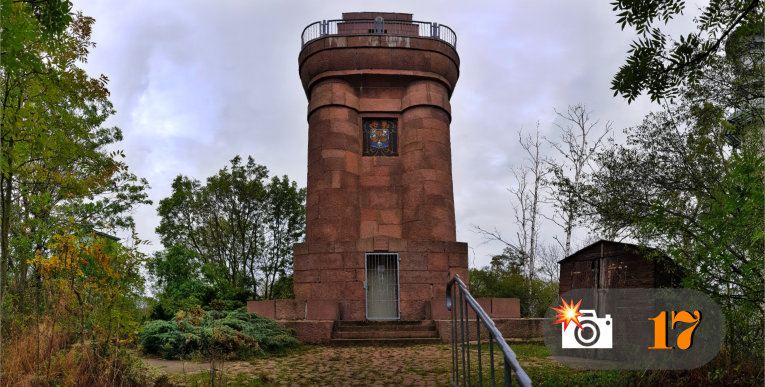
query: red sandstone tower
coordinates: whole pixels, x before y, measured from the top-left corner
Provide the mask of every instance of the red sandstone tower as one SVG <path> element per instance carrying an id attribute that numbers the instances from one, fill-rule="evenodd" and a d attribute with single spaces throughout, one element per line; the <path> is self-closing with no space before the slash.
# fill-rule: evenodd
<path id="1" fill-rule="evenodd" d="M 313 23 L 304 30 L 299 62 L 300 77 L 308 99 L 308 160 L 306 242 L 294 245 L 294 292 L 297 300 L 306 300 L 306 309 L 315 305 L 336 306 L 339 320 L 417 320 L 446 317 L 445 284 L 454 273 L 467 279 L 467 244 L 456 241 L 450 146 L 451 96 L 459 75 L 459 57 L 455 49 L 456 37 L 451 29 L 442 25 L 412 21 L 412 14 L 362 12 L 343 14 L 343 19 Z"/>

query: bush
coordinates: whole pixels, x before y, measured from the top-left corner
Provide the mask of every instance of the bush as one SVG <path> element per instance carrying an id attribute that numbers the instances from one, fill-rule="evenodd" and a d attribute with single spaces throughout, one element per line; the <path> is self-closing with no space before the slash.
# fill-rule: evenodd
<path id="1" fill-rule="evenodd" d="M 155 354 L 168 359 L 176 359 L 195 354 L 233 359 L 242 359 L 267 352 L 274 352 L 299 346 L 300 342 L 286 330 L 273 320 L 247 313 L 244 308 L 228 312 L 211 311 L 207 312 L 197 308 L 189 311 L 178 312 L 172 321 L 155 320 L 145 323 L 140 338 L 142 352 L 149 354 Z"/>
<path id="2" fill-rule="evenodd" d="M 556 299 L 558 295 L 558 281 L 547 281 L 536 278 L 530 283 L 527 278 L 519 272 L 510 270 L 500 270 L 490 267 L 485 267 L 481 269 L 470 269 L 469 275 L 471 296 L 478 298 L 482 297 L 519 298 L 521 317 L 544 317 L 545 313 L 549 307 Z"/>
<path id="3" fill-rule="evenodd" d="M 55 327 L 50 318 L 43 317 L 38 324 L 26 327 L 23 331 L 13 332 L 13 340 L 4 339 L 2 350 L 2 373 L 0 377 L 0 386 L 111 386 L 118 385 L 133 386 L 162 385 L 158 381 L 162 374 L 147 367 L 139 360 L 131 357 L 129 352 L 109 342 L 98 343 L 93 341 L 83 347 L 73 334 L 60 327 Z"/>
<path id="4" fill-rule="evenodd" d="M 184 347 L 185 337 L 178 328 L 177 323 L 170 321 L 156 320 L 145 323 L 143 331 L 140 334 L 141 344 L 141 348 L 144 353 L 148 353 L 157 354 L 167 359 L 176 358 L 175 354 Z"/>

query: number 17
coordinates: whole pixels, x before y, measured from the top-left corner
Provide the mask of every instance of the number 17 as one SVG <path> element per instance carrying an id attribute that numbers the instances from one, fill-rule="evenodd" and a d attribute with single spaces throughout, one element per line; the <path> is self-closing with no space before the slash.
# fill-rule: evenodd
<path id="1" fill-rule="evenodd" d="M 701 314 L 699 310 L 694 310 L 695 319 L 688 311 L 682 311 L 678 312 L 672 311 L 671 324 L 671 329 L 674 329 L 677 322 L 690 323 L 694 324 L 680 333 L 677 338 L 677 347 L 683 350 L 688 349 L 692 344 L 693 335 L 694 331 L 701 319 Z M 648 318 L 654 322 L 654 345 L 648 349 L 672 349 L 672 347 L 667 347 L 667 324 L 666 320 L 667 316 L 667 311 L 663 311 L 654 318 Z"/>

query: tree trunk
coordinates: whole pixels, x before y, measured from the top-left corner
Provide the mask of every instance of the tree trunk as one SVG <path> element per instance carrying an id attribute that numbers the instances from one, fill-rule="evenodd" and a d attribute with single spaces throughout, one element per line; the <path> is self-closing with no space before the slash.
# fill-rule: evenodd
<path id="1" fill-rule="evenodd" d="M 9 170 L 7 176 L 3 175 L 4 182 L 2 196 L 2 212 L 0 230 L 0 303 L 2 302 L 7 284 L 7 274 L 10 262 L 9 251 L 10 217 L 13 185 L 12 180 L 13 177 Z M 7 161 L 10 166 L 11 161 L 9 158 Z M 10 146 L 12 148 L 12 141 Z"/>

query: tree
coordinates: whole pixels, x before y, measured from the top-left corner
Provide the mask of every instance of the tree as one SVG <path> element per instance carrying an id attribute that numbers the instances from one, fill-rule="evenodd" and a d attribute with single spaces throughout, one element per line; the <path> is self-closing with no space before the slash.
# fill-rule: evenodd
<path id="1" fill-rule="evenodd" d="M 266 224 L 267 230 L 265 244 L 265 249 L 260 266 L 264 276 L 264 298 L 269 299 L 275 298 L 274 288 L 279 279 L 286 277 L 292 266 L 292 245 L 300 239 L 304 233 L 305 217 L 305 208 L 303 204 L 305 197 L 305 189 L 299 189 L 295 181 L 291 182 L 286 175 L 281 178 L 273 177 L 267 189 L 266 216 Z M 282 294 L 286 290 L 281 290 Z"/>
<path id="2" fill-rule="evenodd" d="M 605 232 L 631 238 L 643 244 L 659 247 L 687 271 L 684 285 L 706 292 L 722 306 L 728 317 L 728 342 L 735 351 L 762 356 L 763 291 L 765 287 L 765 236 L 764 171 L 762 86 L 763 50 L 756 49 L 746 58 L 729 55 L 704 67 L 704 77 L 684 89 L 679 101 L 647 116 L 641 125 L 627 130 L 627 145 L 613 145 L 599 152 L 596 158 L 597 169 L 589 177 L 586 185 L 577 195 L 595 227 Z M 567 182 L 573 193 L 573 183 Z"/>
<path id="3" fill-rule="evenodd" d="M 541 278 L 547 281 L 553 282 L 557 284 L 559 281 L 560 268 L 558 262 L 559 261 L 567 256 L 563 252 L 562 248 L 554 244 L 548 244 L 540 244 L 537 255 L 538 259 L 538 272 Z"/>
<path id="4" fill-rule="evenodd" d="M 152 309 L 152 319 L 168 319 L 174 315 L 175 311 L 182 310 L 189 310 L 198 305 L 204 305 L 214 298 L 211 287 L 202 278 L 203 271 L 199 256 L 195 251 L 187 249 L 180 245 L 175 245 L 164 250 L 156 252 L 147 262 L 147 270 L 153 279 L 158 302 Z"/>
<path id="5" fill-rule="evenodd" d="M 81 369 L 111 366 L 87 354 L 83 345 L 88 335 L 95 348 L 111 348 L 112 337 L 135 333 L 138 302 L 143 292 L 143 278 L 138 274 L 143 258 L 134 248 L 105 237 L 105 233 L 134 228 L 131 209 L 140 204 L 151 204 L 145 191 L 149 184 L 129 172 L 121 151 L 112 149 L 123 138 L 119 128 L 104 127 L 104 122 L 115 112 L 109 100 L 106 76 L 92 78 L 81 68 L 94 44 L 91 40 L 92 18 L 71 12 L 71 2 L 66 0 L 0 0 L 2 35 L 0 43 L 0 155 L 0 305 L 3 352 L 12 351 L 31 373 L 19 375 L 17 380 L 35 380 L 47 384 L 61 384 L 40 371 L 40 364 L 47 363 L 49 372 L 59 350 L 69 345 L 72 332 L 79 334 L 81 355 L 77 363 Z M 51 344 L 55 335 L 64 347 L 49 345 L 42 358 L 39 343 L 46 330 Z M 62 316 L 78 329 L 57 329 L 56 322 Z M 87 384 L 97 384 L 93 368 L 89 369 Z M 14 379 L 3 373 L 0 383 L 13 385 Z M 36 352 L 26 347 L 31 339 L 37 341 Z M 128 242 L 136 244 L 140 242 L 134 233 Z"/>
<path id="6" fill-rule="evenodd" d="M 231 160 L 231 168 L 225 167 L 208 179 L 204 187 L 199 181 L 179 175 L 173 182 L 171 196 L 160 201 L 158 212 L 162 219 L 157 230 L 166 249 L 172 249 L 176 246 L 195 253 L 202 264 L 201 268 L 208 285 L 217 284 L 223 286 L 217 279 L 224 278 L 230 289 L 224 292 L 246 289 L 255 297 L 273 298 L 274 294 L 274 283 L 291 272 L 291 246 L 303 236 L 305 220 L 304 200 L 305 190 L 299 188 L 285 176 L 281 178 L 274 177 L 268 182 L 268 170 L 263 166 L 259 165 L 250 157 L 245 165 L 238 156 Z"/>
<path id="7" fill-rule="evenodd" d="M 7 289 L 9 272 L 14 272 L 18 290 L 25 289 L 29 267 L 27 262 L 38 251 L 45 251 L 49 239 L 74 219 L 73 226 L 85 234 L 92 229 L 113 230 L 133 227 L 129 210 L 137 204 L 149 204 L 145 190 L 149 184 L 129 172 L 126 164 L 118 159 L 124 156 L 121 151 L 108 151 L 107 147 L 121 140 L 122 136 L 120 129 L 102 127 L 105 121 L 114 111 L 108 99 L 107 77 L 91 78 L 77 64 L 86 61 L 89 50 L 93 45 L 90 38 L 93 19 L 79 14 L 69 14 L 71 5 L 68 1 L 20 2 L 3 0 L 3 38 L 0 44 L 2 66 L 0 93 L 3 114 L 0 123 L 3 159 L 0 168 L 0 291 Z"/>
<path id="8" fill-rule="evenodd" d="M 99 236 L 95 233 L 85 236 L 78 236 L 75 229 L 68 229 L 59 234 L 55 234 L 49 243 L 50 256 L 39 253 L 31 261 L 41 278 L 43 288 L 47 290 L 50 303 L 51 339 L 58 323 L 63 329 L 76 331 L 85 357 L 85 342 L 88 336 L 95 343 L 109 343 L 116 332 L 118 341 L 122 332 L 134 332 L 138 325 L 134 315 L 136 302 L 143 292 L 143 279 L 139 272 L 145 257 L 134 247 L 126 247 L 111 239 Z M 52 361 L 48 360 L 46 370 L 46 379 L 50 377 L 49 372 Z M 39 369 L 41 359 L 37 356 L 38 362 L 34 368 Z M 52 340 L 46 353 L 51 351 Z M 96 345 L 92 345 L 93 352 L 94 358 Z M 35 349 L 40 352 L 40 345 Z"/>
<path id="9" fill-rule="evenodd" d="M 257 164 L 250 157 L 246 165 L 241 165 L 241 158 L 235 157 L 231 162 L 231 171 L 226 166 L 208 180 L 204 187 L 197 181 L 179 175 L 172 184 L 173 191 L 171 196 L 160 201 L 158 212 L 162 219 L 157 230 L 166 248 L 178 245 L 196 252 L 204 263 L 213 263 L 224 268 L 227 281 L 234 287 L 251 287 L 255 291 L 255 283 L 244 283 L 249 278 L 253 278 L 258 266 L 256 260 L 260 253 L 258 249 L 262 246 L 264 215 L 264 204 L 266 193 L 264 181 L 267 176 L 266 168 Z"/>
<path id="10" fill-rule="evenodd" d="M 557 296 L 558 285 L 557 278 L 550 280 L 535 278 L 530 282 L 523 272 L 528 268 L 524 260 L 528 257 L 514 249 L 506 247 L 501 254 L 492 257 L 490 265 L 479 269 L 470 269 L 470 282 L 471 294 L 475 297 L 519 298 L 520 303 L 521 315 L 525 317 L 543 317 L 548 306 L 549 306 Z"/>
<path id="11" fill-rule="evenodd" d="M 474 229 L 488 240 L 502 242 L 509 249 L 522 256 L 522 260 L 526 265 L 526 275 L 529 282 L 533 279 L 536 271 L 535 262 L 539 241 L 539 223 L 541 215 L 540 206 L 541 206 L 545 181 L 545 177 L 549 172 L 545 165 L 548 161 L 540 152 L 541 144 L 539 134 L 539 123 L 537 123 L 536 130 L 533 135 L 524 136 L 522 131 L 518 132 L 519 142 L 526 155 L 525 164 L 513 168 L 512 172 L 515 178 L 516 185 L 507 189 L 515 198 L 517 204 L 513 204 L 515 218 L 517 229 L 514 241 L 505 239 L 499 230 L 495 229 L 491 231 L 474 225 Z"/>
<path id="12" fill-rule="evenodd" d="M 607 122 L 604 126 L 603 133 L 593 139 L 591 132 L 600 122 L 590 120 L 590 113 L 583 104 L 569 105 L 565 113 L 556 111 L 557 115 L 563 120 L 563 124 L 555 124 L 561 130 L 558 141 L 545 138 L 550 145 L 556 150 L 563 159 L 548 159 L 547 163 L 555 179 L 547 185 L 554 189 L 548 201 L 554 205 L 554 215 L 547 218 L 563 229 L 566 241 L 561 241 L 555 237 L 563 252 L 563 258 L 571 254 L 571 239 L 573 230 L 580 216 L 580 210 L 577 205 L 573 192 L 564 188 L 559 185 L 564 176 L 568 176 L 573 191 L 578 190 L 586 173 L 592 171 L 592 159 L 605 138 L 611 131 L 611 122 Z"/>
<path id="13" fill-rule="evenodd" d="M 82 241 L 94 232 L 133 228 L 130 209 L 139 204 L 150 204 L 145 191 L 149 184 L 129 172 L 121 151 L 106 149 L 122 139 L 121 130 L 102 126 L 114 112 L 106 85 L 108 80 L 104 75 L 93 79 L 78 65 L 85 62 L 93 43 L 90 39 L 93 19 L 81 14 L 71 14 L 71 2 L 57 0 L 35 1 L 2 0 L 2 38 L 0 42 L 0 99 L 2 110 L 0 121 L 0 304 L 3 318 L 10 312 L 11 319 L 4 319 L 0 327 L 22 333 L 34 322 L 34 330 L 40 333 L 41 313 L 56 315 L 56 306 L 68 300 L 65 294 L 41 294 L 48 278 L 40 266 L 30 266 L 31 262 L 65 256 L 75 250 L 94 249 L 92 245 L 83 246 Z M 120 328 L 120 315 L 135 299 L 105 293 L 97 296 L 87 290 L 99 284 L 87 282 L 88 287 L 70 286 L 78 301 L 80 336 L 84 334 L 92 302 L 97 302 L 110 334 L 113 321 Z M 118 247 L 113 246 L 98 257 L 109 257 L 109 267 L 128 269 L 117 262 L 127 258 Z M 96 272 L 90 273 L 105 284 L 124 290 L 125 282 Z M 142 284 L 142 278 L 127 272 L 114 271 L 138 286 Z M 2 344 L 7 348 L 16 339 L 15 334 L 4 334 Z M 64 245 L 67 252 L 56 250 Z"/>
<path id="14" fill-rule="evenodd" d="M 699 17 L 695 19 L 697 30 L 686 35 L 680 35 L 678 40 L 674 40 L 654 24 L 665 23 L 684 11 L 685 0 L 617 0 L 612 3 L 622 29 L 628 25 L 635 28 L 640 37 L 631 44 L 626 61 L 612 80 L 612 88 L 615 96 L 620 94 L 630 102 L 646 90 L 653 101 L 678 96 L 680 86 L 686 82 L 693 83 L 702 75 L 704 66 L 715 60 L 722 45 L 738 26 L 750 22 L 763 20 L 763 4 L 758 0 L 711 0 Z"/>

